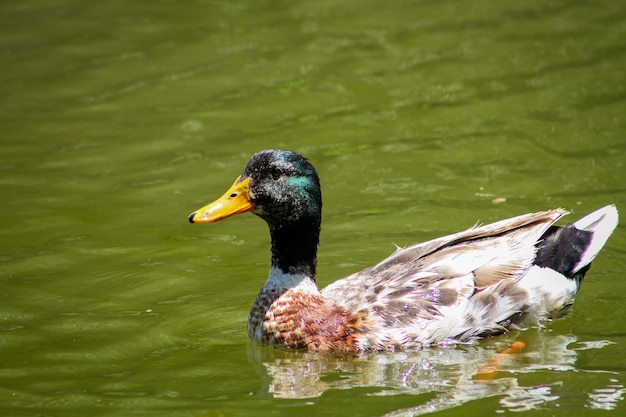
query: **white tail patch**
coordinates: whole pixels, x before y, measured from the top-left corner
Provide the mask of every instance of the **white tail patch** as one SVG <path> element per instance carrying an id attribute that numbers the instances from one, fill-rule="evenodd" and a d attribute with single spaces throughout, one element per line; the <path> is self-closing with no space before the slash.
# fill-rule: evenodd
<path id="1" fill-rule="evenodd" d="M 531 310 L 542 317 L 544 314 L 549 315 L 560 310 L 574 302 L 578 287 L 576 281 L 568 278 L 550 268 L 533 265 L 528 272 L 518 283 L 523 288 L 529 293 Z M 539 321 L 543 318 L 539 316 Z"/>
<path id="2" fill-rule="evenodd" d="M 596 256 L 602 248 L 618 224 L 618 211 L 614 205 L 608 205 L 591 213 L 573 223 L 578 230 L 594 232 L 591 243 L 573 270 L 575 273 L 590 263 Z"/>

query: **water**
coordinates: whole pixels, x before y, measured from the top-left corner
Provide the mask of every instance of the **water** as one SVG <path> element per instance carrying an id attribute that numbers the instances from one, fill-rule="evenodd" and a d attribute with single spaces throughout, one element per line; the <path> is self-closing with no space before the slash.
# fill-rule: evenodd
<path id="1" fill-rule="evenodd" d="M 532 415 L 623 415 L 626 388 L 625 306 L 626 239 L 621 225 L 592 267 L 572 314 L 543 328 L 508 335 L 469 346 L 355 356 L 314 354 L 266 349 L 247 342 L 245 327 L 248 310 L 267 273 L 269 257 L 266 225 L 250 214 L 208 226 L 187 224 L 187 214 L 224 192 L 254 152 L 271 146 L 292 149 L 307 155 L 321 173 L 325 207 L 319 259 L 319 283 L 323 285 L 382 259 L 394 248 L 524 212 L 563 206 L 578 216 L 610 202 L 626 208 L 626 86 L 624 72 L 626 65 L 626 11 L 620 2 L 531 1 L 522 4 L 495 2 L 317 2 L 239 1 L 86 2 L 68 1 L 18 1 L 0 6 L 0 126 L 2 132 L 0 234 L 0 415 L 15 416 L 172 416 L 308 415 L 405 416 L 437 411 L 447 415 L 487 415 L 525 411 Z M 503 359 L 497 376 L 477 381 L 473 375 L 516 339 L 527 344 L 523 352 Z"/>

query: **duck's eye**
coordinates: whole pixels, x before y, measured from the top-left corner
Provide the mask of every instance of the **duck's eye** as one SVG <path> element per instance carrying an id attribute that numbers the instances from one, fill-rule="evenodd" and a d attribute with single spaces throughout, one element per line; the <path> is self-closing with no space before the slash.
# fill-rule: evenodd
<path id="1" fill-rule="evenodd" d="M 271 171 L 271 175 L 274 180 L 278 180 L 283 174 L 283 170 L 279 167 L 273 167 Z"/>

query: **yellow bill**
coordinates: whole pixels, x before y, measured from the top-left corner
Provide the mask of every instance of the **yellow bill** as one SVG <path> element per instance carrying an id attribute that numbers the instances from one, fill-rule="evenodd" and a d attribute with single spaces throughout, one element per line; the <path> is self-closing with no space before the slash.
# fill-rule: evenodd
<path id="1" fill-rule="evenodd" d="M 190 223 L 198 223 L 215 222 L 224 219 L 233 215 L 249 211 L 254 208 L 254 204 L 250 201 L 248 192 L 250 179 L 248 178 L 240 181 L 240 177 L 238 177 L 231 187 L 220 198 L 192 213 L 189 217 Z"/>

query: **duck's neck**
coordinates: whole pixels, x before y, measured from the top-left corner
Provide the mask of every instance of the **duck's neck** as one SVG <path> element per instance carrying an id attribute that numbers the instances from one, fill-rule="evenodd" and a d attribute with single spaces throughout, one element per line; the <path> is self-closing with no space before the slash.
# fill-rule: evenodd
<path id="1" fill-rule="evenodd" d="M 285 274 L 308 276 L 314 283 L 316 279 L 317 247 L 319 242 L 320 224 L 319 220 L 314 220 L 309 221 L 289 222 L 276 226 L 270 226 L 272 259 L 272 267 L 280 270 Z"/>

